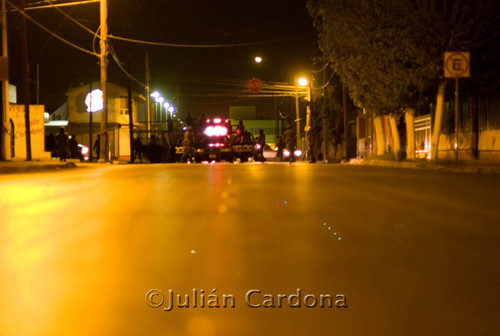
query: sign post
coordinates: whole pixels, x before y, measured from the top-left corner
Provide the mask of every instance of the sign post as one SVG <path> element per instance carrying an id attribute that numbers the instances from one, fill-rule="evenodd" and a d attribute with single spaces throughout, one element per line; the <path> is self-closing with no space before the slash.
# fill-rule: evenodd
<path id="1" fill-rule="evenodd" d="M 459 103 L 459 77 L 466 78 L 470 77 L 470 52 L 445 52 L 444 59 L 444 78 L 455 78 L 455 143 L 454 147 L 455 153 L 455 159 L 458 160 L 459 158 L 459 144 L 458 129 L 459 117 L 458 119 L 459 109 L 458 107 Z"/>

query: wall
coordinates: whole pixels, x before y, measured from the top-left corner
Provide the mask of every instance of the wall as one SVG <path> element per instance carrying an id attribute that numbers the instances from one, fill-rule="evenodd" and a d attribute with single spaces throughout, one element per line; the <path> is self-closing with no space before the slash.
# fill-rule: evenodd
<path id="1" fill-rule="evenodd" d="M 50 158 L 50 153 L 44 151 L 45 144 L 44 133 L 44 105 L 30 105 L 30 123 L 31 145 L 32 159 L 37 160 L 37 159 Z M 8 119 L 10 124 L 11 119 L 14 125 L 14 130 L 9 130 L 9 133 L 13 131 L 15 144 L 14 147 L 14 158 L 19 159 L 26 159 L 26 141 L 25 112 L 24 105 L 9 105 Z M 8 158 L 12 158 L 10 154 L 10 145 L 9 148 Z"/>

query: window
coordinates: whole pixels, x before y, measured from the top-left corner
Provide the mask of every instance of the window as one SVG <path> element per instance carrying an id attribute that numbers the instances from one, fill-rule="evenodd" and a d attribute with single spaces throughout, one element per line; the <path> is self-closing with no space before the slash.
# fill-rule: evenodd
<path id="1" fill-rule="evenodd" d="M 121 115 L 126 114 L 126 115 L 129 114 L 128 103 L 128 97 L 120 97 L 120 113 Z"/>

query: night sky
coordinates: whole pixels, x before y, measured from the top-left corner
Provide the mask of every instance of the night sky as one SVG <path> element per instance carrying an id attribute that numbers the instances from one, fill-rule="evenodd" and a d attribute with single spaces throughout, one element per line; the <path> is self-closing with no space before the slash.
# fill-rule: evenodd
<path id="1" fill-rule="evenodd" d="M 313 44 L 315 36 L 311 20 L 307 12 L 304 0 L 256 0 L 250 1 L 188 0 L 109 0 L 109 35 L 156 42 L 186 44 L 238 44 L 252 42 L 267 42 L 255 45 L 221 48 L 192 48 L 164 47 L 133 43 L 128 44 L 131 56 L 131 74 L 140 81 L 145 82 L 145 54 L 149 55 L 152 90 L 158 89 L 167 96 L 173 97 L 179 88 L 182 105 L 187 106 L 197 103 L 231 100 L 227 97 L 217 97 L 215 82 L 226 79 L 243 84 L 253 77 L 260 77 L 263 81 L 292 83 L 294 75 L 307 73 L 310 69 Z M 98 58 L 75 49 L 56 39 L 27 20 L 28 49 L 30 68 L 32 102 L 36 101 L 35 80 L 37 63 L 40 68 L 40 103 L 45 105 L 47 111 L 52 112 L 66 100 L 65 92 L 69 89 L 99 78 Z M 98 40 L 93 41 L 93 36 L 54 9 L 37 9 L 26 12 L 53 32 L 85 49 L 99 51 Z M 21 97 L 18 15 L 10 10 L 7 17 L 8 25 L 10 68 L 10 82 L 18 86 L 18 97 Z M 59 8 L 93 31 L 99 27 L 99 3 Z M 126 78 L 109 56 L 109 81 L 126 86 Z M 111 39 L 111 43 L 121 61 L 127 61 L 127 42 Z M 47 3 L 49 1 L 26 0 L 26 6 Z M 257 55 L 264 57 L 264 64 L 257 65 L 252 60 Z M 241 105 L 252 105 L 251 100 L 246 100 Z M 134 90 L 141 91 L 140 86 L 134 83 Z M 211 97 L 202 97 L 204 92 L 211 93 Z M 73 2 L 68 0 L 53 3 Z"/>

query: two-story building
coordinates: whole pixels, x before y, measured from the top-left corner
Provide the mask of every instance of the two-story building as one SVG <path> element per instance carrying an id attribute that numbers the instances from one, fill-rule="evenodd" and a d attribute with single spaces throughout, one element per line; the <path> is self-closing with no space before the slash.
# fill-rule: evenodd
<path id="1" fill-rule="evenodd" d="M 70 89 L 67 93 L 67 108 L 68 122 L 67 131 L 69 135 L 75 136 L 78 142 L 90 148 L 94 145 L 101 128 L 102 104 L 102 91 L 100 91 L 100 82 L 96 81 L 76 88 Z M 128 93 L 127 89 L 112 83 L 108 83 L 108 124 L 107 128 L 109 137 L 109 157 L 112 159 L 130 159 L 130 134 L 128 100 Z M 145 133 L 147 120 L 146 117 L 147 111 L 145 98 L 141 94 L 132 93 L 132 116 L 134 132 L 134 137 L 141 133 Z"/>

